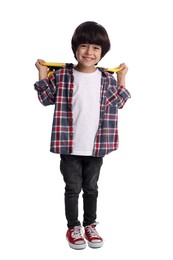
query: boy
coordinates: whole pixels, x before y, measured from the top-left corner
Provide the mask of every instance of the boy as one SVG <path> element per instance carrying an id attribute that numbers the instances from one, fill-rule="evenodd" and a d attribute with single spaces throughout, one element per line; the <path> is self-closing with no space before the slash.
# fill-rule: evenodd
<path id="1" fill-rule="evenodd" d="M 47 75 L 47 67 L 42 65 L 43 60 L 37 60 L 36 66 L 39 71 L 39 81 L 34 84 L 35 88 L 38 93 L 38 97 L 41 103 L 46 106 L 51 104 L 55 105 L 51 139 L 51 152 L 60 154 L 61 159 L 60 164 L 60 169 L 64 179 L 65 185 L 65 211 L 68 229 L 66 235 L 70 247 L 74 249 L 82 249 L 86 247 L 85 238 L 88 242 L 88 245 L 92 248 L 100 248 L 103 244 L 103 240 L 96 230 L 96 219 L 98 188 L 97 184 L 104 156 L 118 148 L 118 131 L 117 127 L 118 113 L 118 109 L 123 107 L 130 94 L 125 87 L 125 76 L 128 70 L 125 64 L 119 65 L 123 69 L 117 73 L 117 83 L 114 77 L 103 68 L 95 67 L 98 63 L 110 49 L 110 41 L 107 33 L 104 27 L 97 23 L 88 21 L 81 24 L 76 28 L 71 41 L 73 53 L 77 61 L 77 65 L 67 64 L 65 68 L 61 68 L 48 78 Z M 83 189 L 83 207 L 84 213 L 83 217 L 84 237 L 83 235 L 80 221 L 78 219 L 78 196 Z"/>

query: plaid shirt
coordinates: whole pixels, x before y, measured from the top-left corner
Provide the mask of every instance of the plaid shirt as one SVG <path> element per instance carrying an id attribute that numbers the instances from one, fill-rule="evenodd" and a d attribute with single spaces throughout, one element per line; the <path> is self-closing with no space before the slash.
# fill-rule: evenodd
<path id="1" fill-rule="evenodd" d="M 38 97 L 41 103 L 46 106 L 51 104 L 55 106 L 51 138 L 51 146 L 50 151 L 55 153 L 64 154 L 71 154 L 73 150 L 73 120 L 72 105 L 74 82 L 73 70 L 74 64 L 66 64 L 66 67 L 58 70 L 50 77 L 39 81 L 34 84 L 34 86 L 38 93 Z M 102 73 L 101 81 L 100 98 L 100 115 L 99 126 L 96 134 L 95 139 L 93 146 L 93 157 L 102 157 L 107 154 L 118 148 L 118 109 L 122 108 L 129 97 L 130 99 L 130 94 L 127 89 L 122 86 L 117 86 L 116 81 L 112 74 L 108 73 L 102 68 L 98 68 Z"/>

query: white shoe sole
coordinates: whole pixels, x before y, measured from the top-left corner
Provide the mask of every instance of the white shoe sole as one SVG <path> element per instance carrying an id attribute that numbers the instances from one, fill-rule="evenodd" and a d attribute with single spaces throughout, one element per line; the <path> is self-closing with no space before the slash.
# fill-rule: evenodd
<path id="1" fill-rule="evenodd" d="M 71 243 L 67 240 L 70 247 L 71 248 L 77 250 L 85 249 L 86 247 L 86 242 L 85 242 L 82 244 L 73 244 Z"/>
<path id="2" fill-rule="evenodd" d="M 94 243 L 95 242 L 89 242 L 88 240 L 88 246 L 91 248 L 99 248 L 103 246 L 104 242 L 103 241 Z"/>

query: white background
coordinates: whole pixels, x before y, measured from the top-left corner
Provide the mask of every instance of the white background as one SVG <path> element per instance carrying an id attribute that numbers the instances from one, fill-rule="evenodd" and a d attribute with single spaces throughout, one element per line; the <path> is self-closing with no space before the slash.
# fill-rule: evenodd
<path id="1" fill-rule="evenodd" d="M 131 259 L 136 260 L 173 259 L 173 215 L 172 200 L 173 196 L 172 137 L 173 126 L 172 121 L 172 74 L 173 46 L 172 27 L 173 21 L 171 0 L 157 1 L 124 0 L 120 1 L 61 1 L 57 0 L 11 1 L 6 0 L 0 7 L 1 44 L 0 51 L 0 70 L 1 74 L 0 87 L 1 98 L 0 105 L 0 147 L 1 151 L 0 158 L 0 259 L 36 260 L 75 259 L 102 259 L 108 257 L 112 259 L 123 260 Z M 65 239 L 66 227 L 66 222 L 64 214 L 64 184 L 59 169 L 59 156 L 49 152 L 50 136 L 54 106 L 44 107 L 39 103 L 33 85 L 39 76 L 34 64 L 38 57 L 47 61 L 66 62 L 75 62 L 71 48 L 71 38 L 75 28 L 82 22 L 92 20 L 102 24 L 107 30 L 111 40 L 112 46 L 111 50 L 98 65 L 106 67 L 117 67 L 121 62 L 125 62 L 129 68 L 127 79 L 127 87 L 132 96 L 123 109 L 119 111 L 119 123 L 120 145 L 118 150 L 105 157 L 99 184 L 98 217 L 99 225 L 98 230 L 105 240 L 103 248 L 97 250 L 87 249 L 80 251 L 76 251 L 69 248 Z M 80 198 L 80 220 L 82 220 L 82 203 Z"/>

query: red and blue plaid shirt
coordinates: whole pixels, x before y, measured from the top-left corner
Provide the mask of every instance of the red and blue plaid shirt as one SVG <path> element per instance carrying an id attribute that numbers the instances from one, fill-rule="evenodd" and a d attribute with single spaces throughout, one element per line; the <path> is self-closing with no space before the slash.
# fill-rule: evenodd
<path id="1" fill-rule="evenodd" d="M 34 84 L 34 86 L 38 93 L 38 97 L 41 103 L 46 106 L 51 104 L 56 106 L 55 107 L 52 127 L 51 142 L 51 146 L 50 151 L 55 153 L 64 154 L 71 154 L 73 150 L 73 121 L 72 104 L 74 84 L 73 67 L 75 66 L 72 64 L 66 64 L 66 67 L 58 70 L 50 77 L 39 81 Z M 117 86 L 116 81 L 112 74 L 108 73 L 102 68 L 97 68 L 102 72 L 100 94 L 100 115 L 99 126 L 96 134 L 95 139 L 93 146 L 93 157 L 102 157 L 118 148 L 118 109 L 122 108 L 127 100 L 131 96 L 127 89 L 122 86 Z"/>

